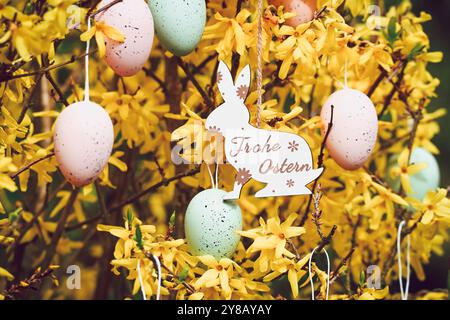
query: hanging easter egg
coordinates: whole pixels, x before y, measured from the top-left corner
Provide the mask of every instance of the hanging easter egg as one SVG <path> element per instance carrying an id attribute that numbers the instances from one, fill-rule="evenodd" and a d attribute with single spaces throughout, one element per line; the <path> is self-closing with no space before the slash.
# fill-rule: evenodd
<path id="1" fill-rule="evenodd" d="M 145 1 L 128 0 L 124 0 L 116 4 L 96 16 L 96 21 L 113 27 L 120 32 L 124 36 L 125 40 L 121 43 L 106 37 L 106 50 L 105 59 L 108 65 L 119 75 L 125 77 L 134 75 L 141 70 L 145 63 L 149 58 L 153 43 L 154 31 L 153 17 Z M 113 0 L 102 0 L 98 6 L 100 8 L 105 6 L 113 2 Z"/>
<path id="2" fill-rule="evenodd" d="M 200 41 L 206 24 L 206 4 L 204 0 L 149 0 L 149 6 L 154 18 L 156 34 L 162 45 L 168 50 L 177 56 L 183 56 L 192 52 L 196 47 Z"/>
<path id="3" fill-rule="evenodd" d="M 321 111 L 321 118 L 324 125 L 324 132 L 326 132 L 331 116 L 331 106 L 334 105 L 333 120 L 333 125 L 327 140 L 326 145 L 330 155 L 342 168 L 349 170 L 354 170 L 363 166 L 372 153 L 376 142 L 378 129 L 378 120 L 376 110 L 370 98 L 362 92 L 354 89 L 345 88 L 334 93 L 329 97 Z"/>
<path id="4" fill-rule="evenodd" d="M 317 0 L 269 0 L 269 4 L 276 6 L 274 7 L 284 6 L 284 12 L 288 12 L 296 14 L 296 16 L 292 18 L 286 20 L 286 24 L 293 27 L 297 27 L 299 25 L 313 20 L 315 12 L 317 8 Z"/>
<path id="5" fill-rule="evenodd" d="M 424 163 L 428 166 L 416 174 L 410 176 L 410 185 L 413 192 L 406 194 L 409 196 L 421 201 L 424 199 L 427 192 L 436 190 L 439 186 L 440 182 L 440 171 L 438 163 L 436 159 L 428 150 L 421 148 L 415 148 L 411 154 L 410 163 L 414 164 Z M 391 169 L 397 167 L 398 154 L 391 157 L 388 164 L 386 180 L 392 189 L 396 191 L 400 190 L 400 180 L 397 178 L 393 178 L 390 174 Z"/>
<path id="6" fill-rule="evenodd" d="M 55 155 L 61 171 L 66 179 L 73 185 L 77 187 L 85 186 L 95 180 L 107 164 L 111 153 L 114 140 L 114 131 L 112 122 L 108 114 L 102 107 L 95 103 L 88 101 L 83 101 L 68 106 L 59 116 L 55 124 L 54 139 L 54 147 Z"/>
<path id="7" fill-rule="evenodd" d="M 242 213 L 240 208 L 234 201 L 224 201 L 225 191 L 217 189 L 208 189 L 196 195 L 189 204 L 186 212 L 185 221 L 185 229 L 187 241 L 193 254 L 198 255 L 211 255 L 219 259 L 223 257 L 230 257 L 234 254 L 240 239 L 240 235 L 236 232 L 242 230 Z"/>

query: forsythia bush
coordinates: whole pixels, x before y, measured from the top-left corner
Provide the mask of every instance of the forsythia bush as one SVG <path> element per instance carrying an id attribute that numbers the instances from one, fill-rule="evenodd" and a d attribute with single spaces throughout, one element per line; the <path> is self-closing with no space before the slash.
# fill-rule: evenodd
<path id="1" fill-rule="evenodd" d="M 323 165 L 325 169 L 313 196 L 254 199 L 253 190 L 260 186 L 255 181 L 246 187 L 238 203 L 243 211 L 243 229 L 239 246 L 233 258 L 217 260 L 211 256 L 192 256 L 185 241 L 183 221 L 187 204 L 200 191 L 212 186 L 202 153 L 211 146 L 203 120 L 222 101 L 216 85 L 216 67 L 219 60 L 225 61 L 234 74 L 247 64 L 257 70 L 257 0 L 207 0 L 207 26 L 196 52 L 182 58 L 174 57 L 155 42 L 148 65 L 134 77 L 120 79 L 105 63 L 97 50 L 91 51 L 91 98 L 106 109 L 114 123 L 115 141 L 109 164 L 96 183 L 77 190 L 64 181 L 53 155 L 52 133 L 54 121 L 63 108 L 83 98 L 83 64 L 85 16 L 95 10 L 95 1 L 55 0 L 0 0 L 0 254 L 0 298 L 141 298 L 137 271 L 139 261 L 146 295 L 155 297 L 158 277 L 151 255 L 156 256 L 162 264 L 162 299 L 310 299 L 308 260 L 313 249 L 318 245 L 329 252 L 331 258 L 330 299 L 399 299 L 399 293 L 389 289 L 398 278 L 396 255 L 397 228 L 401 220 L 407 221 L 402 237 L 411 236 L 411 268 L 419 279 L 426 279 L 423 267 L 433 253 L 441 254 L 448 237 L 450 202 L 445 189 L 430 191 L 422 202 L 407 197 L 409 177 L 424 168 L 407 162 L 413 148 L 422 147 L 435 154 L 440 152 L 432 141 L 440 129 L 436 121 L 446 110 L 426 111 L 440 81 L 427 72 L 428 64 L 442 61 L 442 53 L 429 51 L 430 43 L 421 26 L 432 18 L 426 13 L 414 16 L 409 0 L 387 10 L 378 17 L 369 15 L 369 0 L 320 0 L 315 20 L 293 28 L 284 23 L 291 14 L 264 3 L 263 32 L 263 87 L 262 128 L 296 133 L 307 140 L 317 161 L 323 139 L 319 112 L 327 97 L 341 86 L 347 65 L 349 86 L 367 93 L 375 104 L 379 115 L 379 131 L 376 149 L 364 168 L 353 171 L 342 170 L 325 152 Z M 321 252 L 316 254 L 310 271 L 316 284 L 316 296 L 325 299 L 327 275 Z M 77 265 L 81 271 L 81 290 L 69 290 L 65 283 L 67 266 Z M 225 164 L 219 166 L 219 186 L 230 191 L 234 181 L 234 168 Z M 381 287 L 377 289 L 367 287 L 364 280 L 367 268 L 376 264 L 381 270 Z M 257 93 L 254 80 L 246 103 L 256 124 Z M 413 296 L 426 299 L 445 299 L 448 292 L 435 291 Z M 392 190 L 385 181 L 388 177 L 401 180 L 401 190 Z M 70 23 L 75 5 L 79 6 L 80 22 Z M 108 28 L 96 28 L 97 40 L 108 36 Z M 388 171 L 389 160 L 394 155 L 398 164 Z M 41 289 L 35 293 L 26 289 L 38 285 Z"/>

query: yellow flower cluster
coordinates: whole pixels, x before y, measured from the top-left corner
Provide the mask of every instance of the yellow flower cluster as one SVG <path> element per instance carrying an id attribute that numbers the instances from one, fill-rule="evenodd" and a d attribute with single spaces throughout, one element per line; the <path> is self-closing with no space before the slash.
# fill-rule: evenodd
<path id="1" fill-rule="evenodd" d="M 311 296 L 310 276 L 318 282 L 316 296 L 325 299 L 328 279 L 331 283 L 330 299 L 397 299 L 389 286 L 398 276 L 395 257 L 398 224 L 406 220 L 404 235 L 411 236 L 411 266 L 419 279 L 425 279 L 424 267 L 433 253 L 442 254 L 450 220 L 450 202 L 446 189 L 430 190 L 423 201 L 407 197 L 411 190 L 411 177 L 426 168 L 422 163 L 410 163 L 411 151 L 419 146 L 437 155 L 440 149 L 431 141 L 440 132 L 437 119 L 445 115 L 445 109 L 429 112 L 427 108 L 440 82 L 427 71 L 428 64 L 442 61 L 442 52 L 430 52 L 430 43 L 421 25 L 432 18 L 427 14 L 414 15 L 408 0 L 377 17 L 369 16 L 370 0 L 319 0 L 316 18 L 295 28 L 284 23 L 293 14 L 264 2 L 263 30 L 263 104 L 260 116 L 262 128 L 299 134 L 308 142 L 317 160 L 323 140 L 320 110 L 328 96 L 341 87 L 347 76 L 349 86 L 367 93 L 376 106 L 379 117 L 378 141 L 372 156 L 363 169 L 345 171 L 324 151 L 324 175 L 320 179 L 321 200 L 318 204 L 309 196 L 256 199 L 252 196 L 260 186 L 256 181 L 247 184 L 238 202 L 244 214 L 241 241 L 234 256 L 217 260 L 211 256 L 193 256 L 184 238 L 183 219 L 187 204 L 200 190 L 212 187 L 210 177 L 205 162 L 210 163 L 219 149 L 204 127 L 206 116 L 221 102 L 215 79 L 217 60 L 224 60 L 234 74 L 247 64 L 257 70 L 257 1 L 207 1 L 208 21 L 202 40 L 194 52 L 183 58 L 174 57 L 157 42 L 144 69 L 133 77 L 120 78 L 102 60 L 105 36 L 121 42 L 123 36 L 107 25 L 96 24 L 86 32 L 85 17 L 89 8 L 74 9 L 75 0 L 32 1 L 0 0 L 0 215 L 0 253 L 5 253 L 7 265 L 0 266 L 0 300 L 3 285 L 14 278 L 18 263 L 29 271 L 51 262 L 64 266 L 76 263 L 85 270 L 81 291 L 74 292 L 61 287 L 44 289 L 41 298 L 113 298 L 140 297 L 139 264 L 146 296 L 156 296 L 158 274 L 153 258 L 162 263 L 162 298 L 167 299 L 303 299 Z M 91 98 L 106 109 L 114 123 L 114 151 L 98 182 L 75 191 L 62 179 L 53 156 L 52 134 L 54 121 L 64 107 L 83 98 L 81 69 L 84 46 L 83 41 L 96 37 L 99 54 L 91 54 Z M 362 282 L 368 267 L 374 265 L 381 269 L 382 286 L 376 290 Z M 220 164 L 218 175 L 220 188 L 232 189 L 235 174 L 231 166 Z M 331 275 L 327 274 L 317 252 L 309 271 L 308 262 L 313 249 L 319 245 L 331 254 Z M 257 89 L 253 86 L 246 101 L 254 124 L 257 118 Z M 447 294 L 433 292 L 416 297 L 422 299 L 443 299 Z M 388 178 L 400 180 L 400 190 L 394 190 L 387 183 Z M 75 11 L 80 24 L 74 28 L 67 24 Z M 390 166 L 391 156 L 396 156 L 396 165 Z M 26 263 L 18 252 L 27 252 Z M 278 289 L 287 283 L 290 290 Z"/>

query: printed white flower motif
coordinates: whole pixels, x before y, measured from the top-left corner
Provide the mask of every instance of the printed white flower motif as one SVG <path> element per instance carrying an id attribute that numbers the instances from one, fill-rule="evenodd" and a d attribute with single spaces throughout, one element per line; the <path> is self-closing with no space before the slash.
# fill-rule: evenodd
<path id="1" fill-rule="evenodd" d="M 291 141 L 293 142 L 289 142 L 289 144 L 288 149 L 292 152 L 297 151 L 299 148 L 299 144 L 295 141 Z"/>
<path id="2" fill-rule="evenodd" d="M 236 180 L 239 185 L 244 185 L 247 181 L 251 179 L 251 175 L 250 171 L 244 168 L 238 170 Z"/>

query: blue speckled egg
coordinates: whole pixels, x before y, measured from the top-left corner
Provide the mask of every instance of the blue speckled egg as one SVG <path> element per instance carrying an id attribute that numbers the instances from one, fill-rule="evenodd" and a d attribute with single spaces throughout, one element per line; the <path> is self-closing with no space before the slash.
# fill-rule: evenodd
<path id="1" fill-rule="evenodd" d="M 440 172 L 438 163 L 434 156 L 428 151 L 422 148 L 415 148 L 412 153 L 410 163 L 426 163 L 427 167 L 421 171 L 414 175 L 410 176 L 410 183 L 413 193 L 407 195 L 419 200 L 423 200 L 427 192 L 435 190 L 439 187 L 440 179 Z M 394 180 L 388 173 L 386 180 L 393 190 L 398 191 L 400 187 L 400 182 L 398 178 Z M 388 172 L 389 174 L 390 168 L 397 166 L 397 162 L 398 156 L 393 156 L 389 161 L 387 173 Z"/>
<path id="2" fill-rule="evenodd" d="M 206 24 L 206 4 L 204 0 L 149 0 L 149 6 L 153 16 L 156 33 L 162 45 L 169 51 L 178 56 L 183 56 L 189 54 L 195 49 L 201 38 Z"/>
<path id="3" fill-rule="evenodd" d="M 224 201 L 225 191 L 217 189 L 209 189 L 201 192 L 194 197 L 189 204 L 186 212 L 185 221 L 185 229 L 187 241 L 193 255 L 211 255 L 218 259 L 225 257 L 230 257 L 234 254 L 240 239 L 240 235 L 236 232 L 242 230 L 242 213 L 240 207 L 233 201 Z"/>

